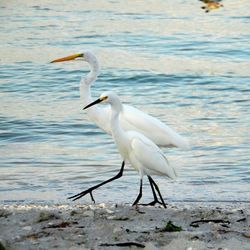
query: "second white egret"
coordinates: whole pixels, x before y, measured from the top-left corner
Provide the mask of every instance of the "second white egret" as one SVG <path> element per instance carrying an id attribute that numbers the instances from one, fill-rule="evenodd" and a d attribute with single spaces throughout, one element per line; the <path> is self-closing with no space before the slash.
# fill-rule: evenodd
<path id="1" fill-rule="evenodd" d="M 90 108 L 92 106 L 102 102 L 106 102 L 110 104 L 111 108 L 111 117 L 110 124 L 113 138 L 120 154 L 122 155 L 123 161 L 122 170 L 124 166 L 124 162 L 127 163 L 129 162 L 139 173 L 141 179 L 139 193 L 133 205 L 137 205 L 142 196 L 143 175 L 147 175 L 150 183 L 154 198 L 153 202 L 149 203 L 151 206 L 157 202 L 161 204 L 165 207 L 166 206 L 159 189 L 157 185 L 154 181 L 151 176 L 153 174 L 159 175 L 166 176 L 170 178 L 174 178 L 177 176 L 174 168 L 169 164 L 167 159 L 159 147 L 152 141 L 142 134 L 136 131 L 125 131 L 120 124 L 119 115 L 123 110 L 123 106 L 118 97 L 114 92 L 105 92 L 95 101 L 86 106 L 84 109 Z M 158 200 L 156 193 L 156 190 L 158 194 L 161 201 Z M 85 195 L 84 191 L 81 195 Z M 77 198 L 80 198 L 78 194 Z"/>

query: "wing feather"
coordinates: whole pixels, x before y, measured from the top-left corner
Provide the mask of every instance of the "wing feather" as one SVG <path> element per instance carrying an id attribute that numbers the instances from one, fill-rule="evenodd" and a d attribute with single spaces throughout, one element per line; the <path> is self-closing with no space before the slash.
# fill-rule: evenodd
<path id="1" fill-rule="evenodd" d="M 130 158 L 133 159 L 137 159 L 137 162 L 139 162 L 141 166 L 140 166 L 146 174 L 151 174 L 151 173 L 159 175 L 165 175 L 171 178 L 175 178 L 177 175 L 173 167 L 169 164 L 167 159 L 164 155 L 162 151 L 151 141 L 147 138 L 146 137 L 136 133 L 136 134 L 131 141 L 131 146 L 132 148 Z"/>
<path id="2" fill-rule="evenodd" d="M 131 106 L 127 105 L 123 105 L 124 110 L 121 114 L 120 119 L 122 127 L 126 130 L 133 130 L 143 134 L 144 135 L 154 142 L 159 146 L 166 146 L 173 147 L 188 148 L 188 141 L 172 129 L 163 123 L 159 120 Z"/>

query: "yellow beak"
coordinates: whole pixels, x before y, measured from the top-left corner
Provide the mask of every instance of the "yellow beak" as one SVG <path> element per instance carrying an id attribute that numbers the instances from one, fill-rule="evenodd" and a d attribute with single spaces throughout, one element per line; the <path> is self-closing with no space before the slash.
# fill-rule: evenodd
<path id="1" fill-rule="evenodd" d="M 80 57 L 84 57 L 84 54 L 83 53 L 79 53 L 77 54 L 76 54 L 65 57 L 53 60 L 52 62 L 51 60 L 51 63 L 60 62 L 73 60 Z"/>

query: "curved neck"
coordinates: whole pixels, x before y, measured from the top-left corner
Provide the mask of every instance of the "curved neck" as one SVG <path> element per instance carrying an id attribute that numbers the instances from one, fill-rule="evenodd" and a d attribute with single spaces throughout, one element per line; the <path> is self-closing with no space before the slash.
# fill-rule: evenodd
<path id="1" fill-rule="evenodd" d="M 82 100 L 84 105 L 85 105 L 89 104 L 92 100 L 90 87 L 91 85 L 97 78 L 98 77 L 100 68 L 97 60 L 95 59 L 97 58 L 91 58 L 93 59 L 88 61 L 89 65 L 90 71 L 87 75 L 82 77 L 80 83 L 80 96 Z"/>
<path id="2" fill-rule="evenodd" d="M 89 64 L 90 71 L 85 78 L 84 77 L 86 83 L 90 84 L 96 80 L 99 74 L 100 69 L 99 64 L 96 58 L 93 57 L 92 59 L 87 61 Z"/>

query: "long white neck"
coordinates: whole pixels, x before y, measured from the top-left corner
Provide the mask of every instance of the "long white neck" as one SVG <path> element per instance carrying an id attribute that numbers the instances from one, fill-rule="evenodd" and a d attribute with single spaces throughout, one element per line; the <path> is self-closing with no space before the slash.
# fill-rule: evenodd
<path id="1" fill-rule="evenodd" d="M 96 80 L 99 74 L 100 68 L 99 64 L 97 60 L 93 55 L 88 61 L 87 61 L 89 65 L 90 71 L 85 78 L 85 81 L 91 84 L 93 82 Z"/>
<path id="2" fill-rule="evenodd" d="M 123 109 L 122 105 L 119 100 L 116 100 L 114 104 L 113 102 L 111 105 L 111 121 L 110 119 L 111 124 L 111 128 L 112 134 L 117 144 L 118 144 L 118 141 L 122 141 L 126 140 L 126 133 L 122 128 L 120 124 L 119 117 L 120 111 L 121 113 Z"/>
<path id="3" fill-rule="evenodd" d="M 80 96 L 83 103 L 85 105 L 89 104 L 92 100 L 90 87 L 92 83 L 96 80 L 99 74 L 100 67 L 99 66 L 97 59 L 93 56 L 94 57 L 90 59 L 92 60 L 88 60 L 90 71 L 86 76 L 83 76 L 80 82 Z"/>
<path id="4" fill-rule="evenodd" d="M 87 84 L 83 81 L 85 80 L 83 77 L 80 83 L 80 93 L 81 103 L 85 106 L 92 102 L 91 92 L 90 85 L 91 84 Z"/>

